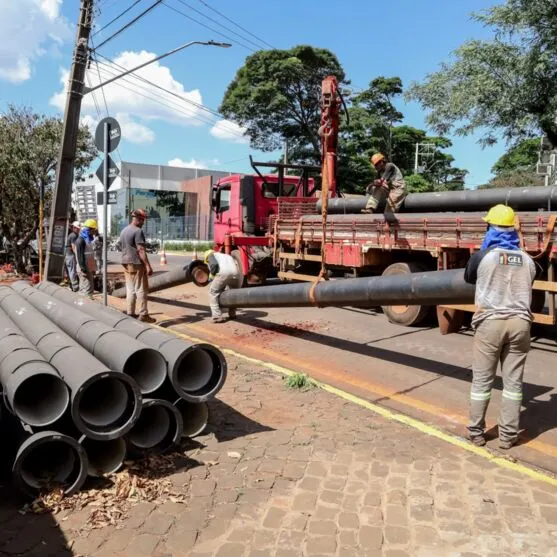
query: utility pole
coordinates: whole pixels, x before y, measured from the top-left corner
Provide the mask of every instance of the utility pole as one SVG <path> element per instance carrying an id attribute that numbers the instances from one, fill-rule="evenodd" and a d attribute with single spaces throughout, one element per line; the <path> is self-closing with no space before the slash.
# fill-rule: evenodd
<path id="1" fill-rule="evenodd" d="M 64 116 L 62 142 L 57 165 L 55 188 L 49 222 L 49 230 L 44 278 L 48 280 L 59 280 L 63 278 L 65 242 L 67 233 L 67 221 L 70 208 L 74 169 L 81 105 L 83 95 L 85 75 L 89 53 L 89 38 L 92 25 L 94 0 L 81 0 L 81 6 L 75 47 L 70 77 Z"/>

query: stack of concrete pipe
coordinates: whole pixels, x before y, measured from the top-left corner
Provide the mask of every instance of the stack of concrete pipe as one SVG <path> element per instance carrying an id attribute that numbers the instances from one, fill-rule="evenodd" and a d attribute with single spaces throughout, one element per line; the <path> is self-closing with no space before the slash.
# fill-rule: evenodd
<path id="1" fill-rule="evenodd" d="M 62 485 L 67 495 L 80 490 L 87 476 L 100 476 L 117 471 L 126 457 L 138 457 L 170 450 L 183 438 L 201 434 L 208 422 L 207 402 L 217 394 L 226 380 L 227 366 L 223 354 L 212 345 L 187 342 L 168 332 L 146 325 L 115 310 L 77 296 L 67 290 L 46 281 L 34 287 L 23 281 L 0 287 L 0 428 L 7 449 L 0 454 L 0 465 L 10 467 L 14 485 L 27 495 L 36 496 L 46 484 Z"/>

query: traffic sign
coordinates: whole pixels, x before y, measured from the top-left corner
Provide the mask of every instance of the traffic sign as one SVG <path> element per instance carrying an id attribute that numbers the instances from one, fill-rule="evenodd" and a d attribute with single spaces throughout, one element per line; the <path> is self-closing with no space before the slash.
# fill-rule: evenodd
<path id="1" fill-rule="evenodd" d="M 112 205 L 117 204 L 117 191 L 111 191 L 113 192 L 108 192 L 107 204 Z M 97 205 L 103 205 L 104 201 L 104 192 L 97 192 Z"/>
<path id="2" fill-rule="evenodd" d="M 105 148 L 104 141 L 104 124 L 107 123 L 109 128 L 108 148 L 108 152 L 114 151 L 119 145 L 121 138 L 121 130 L 120 125 L 116 119 L 111 117 L 106 117 L 100 121 L 95 130 L 95 144 L 98 149 L 103 152 Z"/>
<path id="3" fill-rule="evenodd" d="M 119 175 L 119 169 L 116 164 L 109 155 L 107 155 L 108 165 L 108 184 L 103 184 L 107 190 L 110 188 L 114 181 Z M 101 183 L 103 183 L 103 171 L 104 161 L 102 161 L 98 168 L 96 172 L 96 176 L 97 176 Z"/>

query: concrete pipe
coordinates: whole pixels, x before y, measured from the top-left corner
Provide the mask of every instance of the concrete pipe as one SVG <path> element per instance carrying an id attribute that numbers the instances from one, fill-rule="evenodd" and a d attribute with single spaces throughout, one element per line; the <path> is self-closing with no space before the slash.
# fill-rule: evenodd
<path id="1" fill-rule="evenodd" d="M 164 357 L 168 365 L 168 375 L 169 381 L 180 397 L 193 402 L 202 402 L 213 398 L 222 387 L 226 379 L 227 371 L 226 361 L 221 351 L 209 344 L 188 342 L 160 329 L 153 328 L 123 314 L 116 310 L 78 296 L 68 290 L 51 283 L 44 282 L 39 285 L 39 289 L 68 304 L 75 306 L 92 317 L 159 351 Z"/>
<path id="2" fill-rule="evenodd" d="M 70 398 L 68 388 L 54 367 L 46 361 L 6 314 L 3 310 L 0 310 L 0 380 L 8 409 L 14 413 L 19 419 L 33 427 L 49 427 L 60 419 L 64 414 L 68 406 Z"/>
<path id="3" fill-rule="evenodd" d="M 149 292 L 151 293 L 188 283 L 193 282 L 196 286 L 203 287 L 208 284 L 209 276 L 209 271 L 207 265 L 197 259 L 188 265 L 182 268 L 176 269 L 148 278 Z M 111 295 L 118 298 L 126 298 L 126 286 L 113 291 Z"/>
<path id="4" fill-rule="evenodd" d="M 175 406 L 181 414 L 183 423 L 183 437 L 194 437 L 203 433 L 208 423 L 209 417 L 209 411 L 207 403 L 193 403 L 183 399 L 179 399 L 174 402 Z"/>
<path id="5" fill-rule="evenodd" d="M 53 486 L 63 486 L 65 495 L 70 495 L 78 491 L 82 486 L 87 476 L 87 456 L 82 446 L 74 438 L 52 431 L 43 431 L 29 436 L 19 447 L 12 468 L 12 476 L 14 485 L 21 491 L 34 498 L 43 489 Z M 45 479 L 48 479 L 49 485 L 45 485 Z"/>
<path id="6" fill-rule="evenodd" d="M 179 443 L 182 436 L 183 427 L 182 416 L 173 404 L 163 399 L 148 399 L 143 402 L 142 412 L 139 419 L 128 435 L 127 439 L 132 453 L 163 453 Z"/>
<path id="7" fill-rule="evenodd" d="M 100 441 L 91 439 L 83 435 L 79 440 L 79 442 L 86 452 L 88 459 L 88 475 L 92 477 L 100 477 L 114 473 L 118 471 L 122 465 L 126 456 L 127 448 L 126 443 L 123 438 L 119 438 L 107 441 Z"/>
<path id="8" fill-rule="evenodd" d="M 110 369 L 98 360 L 62 331 L 25 299 L 9 287 L 0 286 L 0 306 L 47 361 L 56 368 L 70 390 L 70 410 L 72 419 L 79 431 L 90 438 L 98 440 L 108 440 L 120 437 L 130 430 L 139 416 L 141 409 L 141 394 L 135 381 L 127 375 Z"/>
<path id="9" fill-rule="evenodd" d="M 113 328 L 93 318 L 76 307 L 71 307 L 44 292 L 40 291 L 23 281 L 13 283 L 12 288 L 95 357 L 113 370 L 122 372 L 134 379 L 138 385 L 142 394 L 148 394 L 154 392 L 164 383 L 167 373 L 167 368 L 165 359 L 159 352 Z"/>

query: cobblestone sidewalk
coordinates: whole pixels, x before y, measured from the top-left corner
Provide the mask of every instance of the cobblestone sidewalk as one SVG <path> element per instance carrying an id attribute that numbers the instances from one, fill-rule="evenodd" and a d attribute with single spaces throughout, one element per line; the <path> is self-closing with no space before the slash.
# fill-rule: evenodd
<path id="1" fill-rule="evenodd" d="M 170 477 L 176 489 L 187 494 L 187 503 L 139 503 L 120 525 L 84 533 L 80 531 L 89 510 L 55 517 L 72 551 L 63 551 L 58 541 L 46 540 L 29 518 L 3 510 L 0 514 L 0 554 L 112 556 L 269 557 L 327 556 L 348 557 L 450 557 L 557 556 L 557 488 L 502 468 L 478 456 L 381 417 L 316 388 L 305 390 L 287 389 L 282 378 L 262 368 L 231 358 L 228 383 L 212 406 L 211 432 L 197 439 L 187 453 L 193 466 L 179 470 Z"/>

